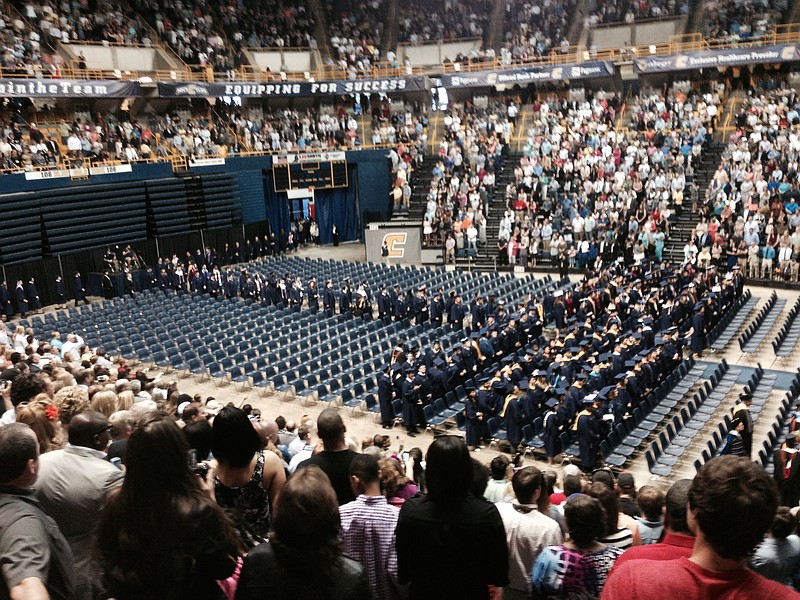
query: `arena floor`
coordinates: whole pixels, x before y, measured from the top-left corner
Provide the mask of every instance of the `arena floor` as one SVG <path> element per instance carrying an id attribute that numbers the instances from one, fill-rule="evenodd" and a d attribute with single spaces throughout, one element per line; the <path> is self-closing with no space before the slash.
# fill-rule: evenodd
<path id="1" fill-rule="evenodd" d="M 735 337 L 723 351 L 712 353 L 707 351 L 700 360 L 707 365 L 704 381 L 723 357 L 727 360 L 731 368 L 738 368 L 742 370 L 734 387 L 709 423 L 708 433 L 734 404 L 740 390 L 759 362 L 764 369 L 777 371 L 778 375 L 775 388 L 755 424 L 753 447 L 754 458 L 774 419 L 791 380 L 800 364 L 800 343 L 788 359 L 776 361 L 770 343 L 800 293 L 793 290 L 776 289 L 777 297 L 788 299 L 782 315 L 778 316 L 774 330 L 769 333 L 757 352 L 750 355 L 742 355 Z M 178 379 L 181 392 L 211 396 L 224 403 L 233 402 L 240 406 L 248 403 L 262 411 L 262 419 L 274 419 L 279 415 L 298 421 L 306 414 L 315 419 L 324 406 L 320 403 L 305 407 L 297 400 L 282 401 L 277 395 L 263 397 L 258 389 L 244 389 L 229 383 L 217 386 L 213 381 L 196 382 L 192 377 Z M 341 411 L 346 424 L 348 435 L 359 443 L 365 438 L 370 438 L 376 434 L 391 434 L 392 449 L 420 447 L 424 452 L 434 438 L 430 432 L 409 438 L 400 426 L 390 431 L 383 430 L 370 414 L 351 414 L 344 407 Z M 650 475 L 642 449 L 624 469 L 634 473 L 637 486 L 649 482 L 666 488 L 675 479 L 693 476 L 695 471 L 692 463 L 700 454 L 700 448 L 696 452 L 690 451 L 667 479 Z M 337 248 L 327 247 L 303 249 L 298 254 L 306 257 L 356 261 L 365 261 L 365 247 L 361 244 L 343 244 Z M 773 289 L 748 286 L 756 297 L 760 298 L 759 304 L 745 321 L 745 327 L 771 293 Z M 474 454 L 477 459 L 487 464 L 499 451 L 494 447 L 487 447 Z M 524 464 L 535 464 L 541 468 L 547 468 L 547 464 L 529 456 L 524 459 Z M 172 373 L 160 373 L 155 369 L 149 372 L 151 377 L 177 377 Z M 557 464 L 554 468 L 561 475 L 561 465 Z"/>

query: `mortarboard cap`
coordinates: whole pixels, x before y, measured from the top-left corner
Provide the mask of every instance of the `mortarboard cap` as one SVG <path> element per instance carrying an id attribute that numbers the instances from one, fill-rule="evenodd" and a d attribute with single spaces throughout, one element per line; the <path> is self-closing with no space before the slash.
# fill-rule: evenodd
<path id="1" fill-rule="evenodd" d="M 549 408 L 553 408 L 558 405 L 558 400 L 552 397 L 545 402 L 545 405 Z"/>

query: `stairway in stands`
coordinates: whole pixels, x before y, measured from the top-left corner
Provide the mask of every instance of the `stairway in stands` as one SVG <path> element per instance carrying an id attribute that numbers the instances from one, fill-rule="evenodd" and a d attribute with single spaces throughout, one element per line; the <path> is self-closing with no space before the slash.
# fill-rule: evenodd
<path id="1" fill-rule="evenodd" d="M 497 246 L 499 227 L 504 211 L 505 203 L 505 191 L 507 184 L 514 178 L 514 169 L 524 154 L 519 151 L 511 151 L 504 159 L 500 168 L 496 175 L 495 191 L 489 205 L 486 228 L 486 244 L 479 248 L 478 256 L 472 261 L 464 260 L 464 264 L 470 263 L 475 268 L 494 269 L 497 255 Z"/>
<path id="2" fill-rule="evenodd" d="M 393 215 L 393 219 L 408 220 L 422 222 L 427 204 L 427 196 L 433 176 L 433 170 L 438 159 L 437 155 L 429 153 L 425 155 L 421 164 L 416 170 L 416 174 L 412 179 L 412 194 L 410 204 L 410 208 L 408 213 L 397 213 Z"/>
<path id="3" fill-rule="evenodd" d="M 664 258 L 674 264 L 682 262 L 684 258 L 683 249 L 692 232 L 699 221 L 699 213 L 693 213 L 687 181 L 687 187 L 682 212 L 671 221 L 670 234 L 664 250 Z M 722 152 L 727 144 L 712 139 L 704 146 L 699 165 L 696 166 L 694 178 L 698 182 L 700 203 L 702 202 L 709 184 L 720 162 Z"/>

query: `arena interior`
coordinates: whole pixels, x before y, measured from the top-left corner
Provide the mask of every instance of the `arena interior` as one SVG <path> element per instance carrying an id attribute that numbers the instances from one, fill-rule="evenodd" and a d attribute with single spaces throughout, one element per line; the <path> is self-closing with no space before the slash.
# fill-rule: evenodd
<path id="1" fill-rule="evenodd" d="M 426 450 L 440 436 L 459 436 L 496 486 L 488 466 L 507 456 L 508 474 L 530 465 L 556 474 L 559 491 L 567 474 L 583 474 L 585 488 L 600 470 L 619 476 L 617 494 L 648 485 L 664 493 L 720 455 L 746 456 L 776 482 L 782 505 L 800 505 L 800 477 L 792 468 L 800 390 L 800 95 L 800 1 L 626 0 L 302 0 L 57 2 L 9 0 L 0 5 L 0 121 L 0 201 L 5 208 L 0 243 L 4 426 L 19 419 L 35 428 L 43 455 L 66 446 L 69 419 L 88 409 L 131 421 L 158 409 L 185 426 L 184 410 L 211 420 L 229 403 L 246 411 L 291 482 L 298 425 L 311 432 L 307 446 L 322 449 L 315 422 L 324 409 L 337 409 L 353 450 L 398 458 L 409 479 L 421 468 L 410 449 Z M 14 396 L 14 379 L 39 373 L 50 385 L 34 398 Z M 512 578 L 483 590 L 506 598 L 531 597 Z M 373 597 L 423 598 L 413 584 L 384 593 L 371 579 Z M 108 598 L 102 586 L 61 596 L 48 586 L 51 597 Z M 220 589 L 228 598 L 251 597 L 234 583 Z M 800 540 L 796 557 L 786 590 L 799 580 Z M 505 475 L 503 501 L 515 498 Z M 43 440 L 36 418 L 51 422 Z"/>

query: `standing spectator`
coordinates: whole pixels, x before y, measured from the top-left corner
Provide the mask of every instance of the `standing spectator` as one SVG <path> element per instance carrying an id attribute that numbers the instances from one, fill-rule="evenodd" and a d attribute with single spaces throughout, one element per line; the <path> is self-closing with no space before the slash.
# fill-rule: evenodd
<path id="1" fill-rule="evenodd" d="M 249 549 L 266 540 L 271 523 L 272 509 L 285 482 L 286 477 L 282 462 L 274 452 L 265 452 L 261 440 L 252 423 L 244 412 L 239 408 L 227 406 L 213 419 L 212 452 L 217 463 L 214 480 L 215 497 L 218 503 L 227 513 L 236 526 L 243 546 Z"/>
<path id="2" fill-rule="evenodd" d="M 220 600 L 226 598 L 217 582 L 233 574 L 239 549 L 235 530 L 225 514 L 213 500 L 213 467 L 204 480 L 190 470 L 187 461 L 189 446 L 180 429 L 173 419 L 164 413 L 152 413 L 142 419 L 128 441 L 125 481 L 117 494 L 108 501 L 100 517 L 98 544 L 108 594 L 120 600 L 152 598 L 198 598 Z"/>
<path id="3" fill-rule="evenodd" d="M 0 428 L 0 537 L 0 553 L 2 557 L 3 597 L 18 599 L 35 599 L 67 600 L 72 599 L 74 567 L 72 554 L 69 545 L 54 521 L 43 512 L 33 497 L 31 489 L 37 478 L 39 463 L 38 440 L 30 427 L 21 423 L 13 423 Z"/>
<path id="4" fill-rule="evenodd" d="M 696 537 L 691 559 L 683 558 L 670 561 L 629 561 L 615 569 L 603 592 L 602 600 L 640 600 L 664 597 L 688 599 L 705 598 L 757 598 L 761 600 L 800 598 L 800 594 L 747 569 L 748 556 L 770 527 L 778 509 L 778 496 L 775 484 L 761 466 L 744 457 L 722 456 L 705 463 L 698 472 L 689 490 L 688 522 Z"/>
<path id="5" fill-rule="evenodd" d="M 545 547 L 560 544 L 562 540 L 561 530 L 557 522 L 537 509 L 537 505 L 543 492 L 543 475 L 537 467 L 525 467 L 514 473 L 512 480 L 512 484 L 516 499 L 513 503 L 498 502 L 496 506 L 503 521 L 509 553 L 509 585 L 504 588 L 503 595 L 504 600 L 527 600 L 530 596 L 531 581 L 530 576 L 534 564 L 539 554 Z"/>
<path id="6" fill-rule="evenodd" d="M 352 460 L 350 467 L 351 484 L 358 495 L 356 500 L 339 507 L 343 538 L 348 555 L 363 565 L 368 575 L 374 597 L 383 600 L 392 600 L 401 598 L 397 582 L 397 559 L 394 534 L 399 514 L 397 509 L 389 505 L 385 497 L 381 492 L 379 463 L 376 457 L 361 453 Z"/>
<path id="7" fill-rule="evenodd" d="M 105 460 L 105 450 L 110 440 L 110 426 L 106 417 L 98 412 L 84 412 L 74 416 L 70 422 L 69 431 L 69 445 L 64 449 L 41 455 L 39 475 L 35 493 L 44 510 L 55 519 L 71 547 L 76 565 L 75 599 L 91 600 L 102 593 L 100 569 L 93 554 L 96 539 L 97 517 L 111 492 L 123 484 L 124 473 Z"/>
<path id="8" fill-rule="evenodd" d="M 797 522 L 788 507 L 780 505 L 766 538 L 758 545 L 749 561 L 750 568 L 767 578 L 780 583 L 788 587 L 793 587 L 793 578 L 800 566 L 800 538 L 795 534 Z"/>
<path id="9" fill-rule="evenodd" d="M 681 479 L 674 483 L 667 492 L 665 502 L 666 506 L 664 518 L 664 536 L 661 542 L 630 548 L 620 557 L 615 565 L 614 569 L 618 568 L 624 563 L 630 560 L 640 559 L 657 560 L 670 560 L 682 557 L 691 557 L 694 541 L 694 537 L 687 523 L 687 510 L 688 494 L 692 481 L 688 479 Z"/>
<path id="10" fill-rule="evenodd" d="M 411 600 L 426 598 L 451 598 L 488 599 L 488 585 L 503 586 L 508 584 L 508 554 L 502 520 L 495 506 L 469 494 L 472 483 L 472 463 L 469 450 L 461 438 L 446 435 L 435 440 L 428 449 L 426 477 L 428 495 L 409 499 L 401 510 L 396 532 L 397 540 L 398 576 L 400 583 L 410 583 L 409 596 Z"/>
<path id="11" fill-rule="evenodd" d="M 243 563 L 236 594 L 236 600 L 260 600 L 267 597 L 279 600 L 302 598 L 327 597 L 343 600 L 368 600 L 373 597 L 367 572 L 359 563 L 344 554 L 339 538 L 341 527 L 336 494 L 324 472 L 318 466 L 312 465 L 299 471 L 290 478 L 277 502 L 270 543 L 262 544 L 247 554 Z"/>
<path id="12" fill-rule="evenodd" d="M 660 539 L 664 528 L 663 516 L 664 502 L 664 493 L 654 486 L 646 485 L 639 490 L 637 498 L 637 503 L 642 512 L 642 516 L 636 516 L 642 544 L 645 545 L 657 543 Z"/>
<path id="13" fill-rule="evenodd" d="M 337 409 L 330 408 L 322 411 L 317 419 L 317 433 L 323 444 L 323 450 L 298 465 L 298 470 L 313 465 L 319 466 L 329 478 L 338 498 L 339 505 L 355 500 L 355 495 L 350 484 L 350 464 L 358 453 L 348 449 L 345 439 L 346 428 Z"/>
<path id="14" fill-rule="evenodd" d="M 570 533 L 570 540 L 562 544 L 548 547 L 543 550 L 535 562 L 531 575 L 534 598 L 545 597 L 569 598 L 578 597 L 585 599 L 598 598 L 611 569 L 623 550 L 614 546 L 607 545 L 599 541 L 605 529 L 606 515 L 603 507 L 599 500 L 586 495 L 574 495 L 565 503 L 565 517 L 567 528 Z"/>

